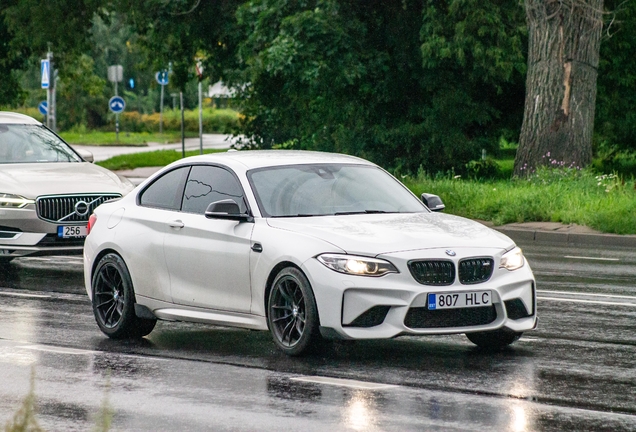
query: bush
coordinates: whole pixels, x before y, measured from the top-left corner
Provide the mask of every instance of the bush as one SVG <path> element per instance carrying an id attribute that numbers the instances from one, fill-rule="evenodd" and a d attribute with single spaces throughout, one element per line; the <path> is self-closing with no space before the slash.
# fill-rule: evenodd
<path id="1" fill-rule="evenodd" d="M 501 177 L 501 171 L 499 166 L 497 162 L 490 158 L 482 160 L 471 161 L 466 165 L 467 173 L 470 178 L 479 180 L 482 179 L 492 179 Z"/>
<path id="2" fill-rule="evenodd" d="M 236 132 L 238 128 L 239 116 L 237 112 L 230 109 L 215 109 L 207 108 L 203 110 L 203 133 L 231 133 Z M 135 111 L 125 112 L 120 115 L 120 130 L 124 130 L 130 132 L 158 132 L 160 129 L 160 123 L 161 117 L 159 113 L 147 114 L 141 114 Z M 181 127 L 181 115 L 179 110 L 166 110 L 163 114 L 163 131 L 180 131 Z M 184 113 L 184 125 L 185 131 L 198 133 L 199 127 L 199 121 L 198 110 L 186 110 Z M 111 120 L 111 124 L 114 124 L 114 116 Z"/>

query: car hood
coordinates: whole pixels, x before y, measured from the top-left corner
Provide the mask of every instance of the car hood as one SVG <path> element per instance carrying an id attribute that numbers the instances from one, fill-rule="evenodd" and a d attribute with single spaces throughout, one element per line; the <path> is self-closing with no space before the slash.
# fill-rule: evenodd
<path id="1" fill-rule="evenodd" d="M 436 248 L 459 248 L 463 247 L 508 249 L 514 246 L 514 242 L 506 236 L 481 224 L 468 219 L 452 215 L 437 213 L 412 213 L 410 214 L 383 214 L 309 217 L 301 218 L 268 218 L 268 224 L 272 227 L 310 235 L 328 242 L 351 254 L 377 255 L 403 251 Z"/>
<path id="2" fill-rule="evenodd" d="M 91 163 L 83 162 L 75 162 L 73 163 L 37 163 L 15 164 L 0 164 L 0 193 L 7 193 L 20 195 L 30 199 L 34 199 L 43 195 L 53 195 L 83 193 L 120 193 L 124 195 L 134 188 L 128 180 L 122 179 L 112 172 Z"/>

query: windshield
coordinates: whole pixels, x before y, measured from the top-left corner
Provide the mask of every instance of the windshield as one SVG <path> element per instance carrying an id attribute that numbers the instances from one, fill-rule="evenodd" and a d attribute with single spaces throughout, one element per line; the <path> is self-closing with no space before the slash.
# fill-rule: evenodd
<path id="1" fill-rule="evenodd" d="M 326 164 L 322 165 L 300 165 L 276 167 L 253 170 L 247 174 L 257 199 L 263 217 L 292 217 L 376 213 L 410 213 L 427 211 L 424 205 L 407 190 L 401 183 L 381 169 L 373 166 Z"/>
<path id="2" fill-rule="evenodd" d="M 81 158 L 65 143 L 53 133 L 44 127 L 38 125 L 4 124 L 0 124 L 0 163 L 22 163 L 45 162 L 80 162 Z"/>

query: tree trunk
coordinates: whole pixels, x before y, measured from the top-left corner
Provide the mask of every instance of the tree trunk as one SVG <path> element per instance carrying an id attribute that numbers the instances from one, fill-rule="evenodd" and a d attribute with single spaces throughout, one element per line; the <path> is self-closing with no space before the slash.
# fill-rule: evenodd
<path id="1" fill-rule="evenodd" d="M 525 0 L 525 4 L 529 36 L 528 63 L 524 116 L 514 170 L 516 176 L 526 176 L 542 165 L 573 167 L 583 167 L 592 161 L 592 139 L 596 94 L 597 69 L 599 61 L 603 0 Z"/>

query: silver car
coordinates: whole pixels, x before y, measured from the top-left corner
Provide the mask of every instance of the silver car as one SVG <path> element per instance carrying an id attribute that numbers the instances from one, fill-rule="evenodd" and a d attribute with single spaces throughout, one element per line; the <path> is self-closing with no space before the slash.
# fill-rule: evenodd
<path id="1" fill-rule="evenodd" d="M 89 153 L 82 156 L 38 121 L 28 116 L 10 112 L 0 112 L 0 266 L 15 257 L 30 255 L 56 255 L 81 254 L 86 234 L 86 227 L 89 216 L 96 207 L 105 201 L 121 197 L 134 188 L 130 182 L 103 168 L 90 163 L 93 156 Z"/>

